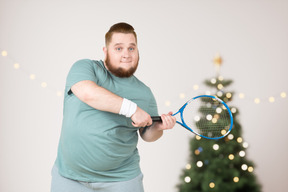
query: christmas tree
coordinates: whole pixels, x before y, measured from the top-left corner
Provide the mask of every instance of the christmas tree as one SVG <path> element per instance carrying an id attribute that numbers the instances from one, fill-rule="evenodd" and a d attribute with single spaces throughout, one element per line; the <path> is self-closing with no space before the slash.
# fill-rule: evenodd
<path id="1" fill-rule="evenodd" d="M 240 110 L 233 106 L 229 106 L 232 112 L 234 120 L 234 124 L 230 133 L 222 139 L 216 140 L 210 140 L 197 136 L 190 139 L 190 152 L 189 161 L 181 176 L 181 182 L 177 187 L 179 192 L 261 192 L 261 187 L 254 173 L 254 163 L 246 158 L 246 150 L 249 144 L 242 139 L 242 129 L 240 124 L 237 119 Z M 219 55 L 214 58 L 214 63 L 217 68 L 217 76 L 214 78 L 206 80 L 204 83 L 215 91 L 213 95 L 214 95 L 221 99 L 229 105 L 233 98 L 234 93 L 231 91 L 227 91 L 226 88 L 234 81 L 226 79 L 219 75 L 219 71 L 222 60 Z M 208 114 L 202 114 L 206 116 Z"/>

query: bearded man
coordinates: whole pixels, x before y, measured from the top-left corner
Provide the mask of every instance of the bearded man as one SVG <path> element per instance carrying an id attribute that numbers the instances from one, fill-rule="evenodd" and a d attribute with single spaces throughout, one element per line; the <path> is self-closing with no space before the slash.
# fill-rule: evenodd
<path id="1" fill-rule="evenodd" d="M 143 175 L 139 165 L 140 157 L 137 149 L 138 137 L 138 132 L 142 139 L 148 142 L 154 142 L 162 136 L 164 130 L 173 128 L 176 122 L 171 112 L 161 115 L 162 122 L 153 123 L 150 116 L 158 116 L 157 104 L 150 88 L 134 76 L 139 60 L 139 54 L 137 44 L 137 36 L 132 26 L 126 23 L 117 23 L 111 27 L 105 36 L 104 61 L 100 60 L 92 60 L 86 59 L 77 61 L 71 68 L 67 77 L 65 91 L 62 129 L 58 149 L 57 159 L 52 170 L 52 175 L 51 192 L 91 192 L 95 191 L 104 192 L 143 192 Z"/>

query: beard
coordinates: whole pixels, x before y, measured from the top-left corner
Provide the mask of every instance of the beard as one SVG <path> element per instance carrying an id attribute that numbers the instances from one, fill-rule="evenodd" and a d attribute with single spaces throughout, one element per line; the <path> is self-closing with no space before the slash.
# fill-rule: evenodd
<path id="1" fill-rule="evenodd" d="M 139 56 L 136 64 L 136 65 L 129 68 L 130 69 L 125 69 L 120 66 L 121 67 L 115 67 L 111 64 L 110 59 L 110 57 L 108 53 L 107 55 L 107 59 L 106 57 L 105 63 L 109 71 L 114 75 L 118 77 L 125 78 L 131 77 L 135 72 L 137 69 L 139 61 Z"/>

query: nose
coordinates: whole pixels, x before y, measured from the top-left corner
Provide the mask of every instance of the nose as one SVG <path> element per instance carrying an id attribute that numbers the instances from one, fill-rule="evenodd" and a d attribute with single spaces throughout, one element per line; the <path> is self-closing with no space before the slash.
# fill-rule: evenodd
<path id="1" fill-rule="evenodd" d="M 128 49 L 124 49 L 122 57 L 127 58 L 131 57 L 130 56 L 130 53 Z"/>

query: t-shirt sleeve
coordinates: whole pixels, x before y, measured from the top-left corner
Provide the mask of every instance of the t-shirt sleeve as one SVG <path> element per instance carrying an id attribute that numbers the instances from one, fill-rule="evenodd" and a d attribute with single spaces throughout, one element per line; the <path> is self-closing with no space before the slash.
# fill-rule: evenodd
<path id="1" fill-rule="evenodd" d="M 149 107 L 148 107 L 150 116 L 156 116 L 160 115 L 158 113 L 158 109 L 156 100 L 152 92 L 151 93 L 151 98 L 149 103 Z"/>
<path id="2" fill-rule="evenodd" d="M 88 80 L 90 80 L 96 83 L 98 83 L 98 81 L 95 73 L 93 61 L 92 61 L 88 59 L 82 59 L 84 60 L 80 60 L 74 63 L 69 72 L 66 81 L 66 90 L 69 95 L 71 92 L 71 87 L 75 84 L 81 81 Z"/>

